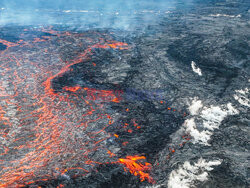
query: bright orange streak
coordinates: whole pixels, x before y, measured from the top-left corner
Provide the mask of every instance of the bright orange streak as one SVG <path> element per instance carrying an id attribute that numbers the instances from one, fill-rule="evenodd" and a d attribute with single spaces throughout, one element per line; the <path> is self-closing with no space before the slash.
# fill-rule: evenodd
<path id="1" fill-rule="evenodd" d="M 118 162 L 126 166 L 126 167 L 130 172 L 132 174 L 136 176 L 139 176 L 141 181 L 144 181 L 146 178 L 149 183 L 155 183 L 154 179 L 149 175 L 148 171 L 151 170 L 152 166 L 151 164 L 146 162 L 143 164 L 137 161 L 139 160 L 143 160 L 147 159 L 143 156 L 128 156 L 124 159 L 125 158 L 120 158 Z"/>
<path id="2" fill-rule="evenodd" d="M 117 48 L 121 50 L 126 49 L 128 49 L 128 45 L 127 43 L 117 42 L 115 43 L 108 44 L 100 45 L 102 44 L 97 44 L 93 45 L 88 48 L 81 54 L 75 59 L 74 59 L 72 63 L 68 64 L 64 67 L 61 70 L 61 71 L 54 75 L 48 78 L 43 84 L 44 84 L 46 93 L 50 94 L 51 95 L 56 95 L 54 92 L 54 91 L 51 86 L 51 81 L 55 78 L 65 73 L 66 72 L 70 71 L 70 67 L 73 65 L 81 63 L 84 58 L 89 54 L 90 56 L 92 53 L 92 49 L 97 48 Z M 112 100 L 114 101 L 112 102 L 118 102 L 118 99 L 116 98 Z M 120 46 L 126 46 L 125 48 Z M 102 91 L 104 91 L 103 89 Z"/>
<path id="3" fill-rule="evenodd" d="M 75 92 L 80 89 L 82 88 L 79 86 L 69 87 L 65 86 L 63 89 L 67 91 Z"/>
<path id="4" fill-rule="evenodd" d="M 52 80 L 72 70 L 72 65 L 82 63 L 84 59 L 89 59 L 93 53 L 92 50 L 96 48 L 115 49 L 121 50 L 129 48 L 127 43 L 103 40 L 95 44 L 91 38 L 85 40 L 92 41 L 86 49 L 73 59 L 65 62 L 58 56 L 58 60 L 52 61 L 46 64 L 35 58 L 45 54 L 35 54 L 36 50 L 43 50 L 40 45 L 41 41 L 46 48 L 46 56 L 52 56 L 46 59 L 56 59 L 58 55 L 49 44 L 50 36 L 41 38 L 36 38 L 31 41 L 20 41 L 13 43 L 0 39 L 0 42 L 7 46 L 0 57 L 0 67 L 1 71 L 0 76 L 0 93 L 1 98 L 0 109 L 0 123 L 8 128 L 0 128 L 0 138 L 5 140 L 10 143 L 14 142 L 14 147 L 9 147 L 1 143 L 0 157 L 0 187 L 16 187 L 34 183 L 38 180 L 44 181 L 57 178 L 56 175 L 50 174 L 50 169 L 57 169 L 58 173 L 66 173 L 59 168 L 75 171 L 81 171 L 84 175 L 91 172 L 91 167 L 106 161 L 97 162 L 91 160 L 92 153 L 100 149 L 106 149 L 104 141 L 113 135 L 104 130 L 113 123 L 112 115 L 106 117 L 104 105 L 99 103 L 94 103 L 94 101 L 100 99 L 111 102 L 119 102 L 120 98 L 116 95 L 116 91 L 100 90 L 89 88 L 83 88 L 79 86 L 65 86 L 62 90 L 70 92 L 61 92 L 55 93 L 52 87 Z M 121 164 L 134 175 L 139 177 L 141 181 L 155 182 L 149 174 L 150 169 L 152 168 L 151 164 L 146 162 L 144 156 L 128 156 L 125 158 L 115 159 L 116 162 Z M 56 35 L 58 39 L 63 40 L 72 36 L 77 38 L 79 34 L 63 33 L 51 30 L 44 30 L 43 31 Z M 105 117 L 106 122 L 93 130 L 91 127 L 93 123 Z M 14 131 L 10 132 L 8 129 L 18 130 L 33 133 L 21 137 Z M 77 103 L 85 103 L 86 110 L 79 114 L 79 109 L 75 108 Z M 10 156 L 18 154 L 16 160 L 9 161 L 1 160 Z M 88 139 L 82 141 L 77 133 L 83 133 Z M 12 111 L 16 109 L 17 115 L 8 116 L 8 112 Z M 14 52 L 7 49 L 15 46 L 18 50 Z M 142 128 L 138 124 L 134 122 L 133 126 L 138 129 Z M 80 92 L 87 92 L 88 99 L 83 96 Z M 109 156 L 114 158 L 115 154 L 108 150 Z M 190 138 L 184 137 L 184 141 L 181 146 L 187 142 Z M 176 150 L 172 147 L 169 151 L 173 154 Z M 125 147 L 129 142 L 126 141 L 121 144 Z M 73 160 L 79 162 L 79 164 L 72 164 Z M 56 161 L 61 161 L 57 164 L 60 168 L 55 166 Z M 29 47 L 33 48 L 33 51 L 29 52 Z M 172 107 L 167 110 L 176 111 Z M 124 128 L 130 126 L 126 122 Z M 132 133 L 134 129 L 126 130 Z M 119 139 L 119 135 L 114 134 L 115 137 Z M 99 65 L 92 62 L 94 67 Z M 19 49 L 24 46 L 24 50 Z M 48 42 L 48 46 L 44 45 Z M 126 109 L 127 112 L 131 110 Z"/>
<path id="5" fill-rule="evenodd" d="M 128 49 L 128 44 L 126 43 L 120 42 L 117 42 L 113 43 L 109 43 L 102 45 L 99 44 L 94 47 L 101 48 L 105 48 L 103 49 L 107 48 L 110 48 L 123 50 L 124 49 Z"/>

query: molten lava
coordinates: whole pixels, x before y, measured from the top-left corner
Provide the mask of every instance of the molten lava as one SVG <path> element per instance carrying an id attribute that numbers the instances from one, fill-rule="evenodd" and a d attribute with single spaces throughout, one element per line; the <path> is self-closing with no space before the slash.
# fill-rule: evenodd
<path id="1" fill-rule="evenodd" d="M 35 184 L 36 181 L 46 181 L 60 177 L 71 178 L 65 173 L 71 173 L 75 172 L 79 175 L 84 176 L 92 170 L 94 166 L 107 162 L 103 158 L 101 162 L 94 160 L 93 155 L 105 149 L 105 141 L 113 136 L 105 129 L 114 123 L 110 115 L 105 112 L 105 105 L 96 103 L 97 99 L 106 102 L 120 102 L 122 91 L 100 90 L 92 88 L 83 88 L 80 86 L 66 86 L 57 94 L 51 86 L 51 81 L 55 78 L 71 70 L 71 66 L 80 63 L 85 59 L 90 58 L 93 49 L 98 48 L 123 50 L 128 48 L 128 44 L 110 40 L 106 43 L 102 38 L 94 44 L 92 39 L 86 39 L 88 45 L 85 50 L 69 61 L 63 61 L 53 49 L 51 41 L 67 41 L 67 38 L 84 37 L 82 34 L 72 34 L 68 32 L 62 32 L 54 31 L 49 28 L 40 31 L 53 34 L 53 36 L 37 37 L 27 41 L 20 40 L 15 43 L 0 39 L 0 43 L 7 46 L 6 50 L 1 51 L 0 64 L 0 74 L 1 78 L 0 83 L 0 122 L 3 126 L 0 129 L 0 137 L 2 141 L 0 144 L 0 187 L 21 187 L 26 185 Z M 108 150 L 106 158 L 110 161 L 112 157 L 116 156 L 113 151 Z M 50 61 L 53 57 L 55 61 Z M 81 107 L 77 105 L 85 106 Z"/>
<path id="2" fill-rule="evenodd" d="M 126 43 L 111 40 L 111 36 L 104 40 L 105 35 L 94 33 L 92 38 L 84 34 L 54 31 L 50 28 L 39 30 L 54 35 L 12 42 L 0 39 L 0 42 L 8 47 L 1 52 L 0 61 L 0 140 L 0 187 L 20 187 L 34 184 L 39 181 L 47 181 L 61 177 L 68 179 L 89 174 L 98 165 L 105 163 L 112 163 L 121 164 L 132 174 L 139 177 L 141 181 L 155 182 L 149 174 L 152 164 L 145 162 L 145 156 L 129 156 L 120 159 L 113 147 L 107 148 L 107 140 L 121 139 L 121 147 L 125 147 L 129 144 L 128 140 L 122 140 L 120 135 L 106 130 L 114 124 L 111 112 L 107 110 L 107 103 L 119 103 L 123 100 L 122 95 L 123 91 L 106 90 L 84 87 L 79 85 L 65 86 L 57 93 L 52 87 L 52 81 L 71 71 L 73 65 L 83 63 L 83 60 L 90 59 L 93 54 L 93 50 L 100 48 L 107 50 L 127 50 L 131 47 Z M 78 45 L 84 49 L 71 58 L 63 61 L 61 55 L 55 48 L 59 45 L 73 45 Z M 132 125 L 127 123 L 120 128 L 126 133 L 134 134 L 138 129 L 142 129 L 143 125 L 138 125 L 134 120 Z M 131 109 L 125 108 L 125 113 L 130 113 Z M 93 68 L 96 68 L 96 64 L 92 62 Z M 64 187 L 61 183 L 58 187 Z M 69 176 L 74 173 L 78 175 Z"/>
<path id="3" fill-rule="evenodd" d="M 149 180 L 148 181 L 148 182 L 153 183 L 155 183 L 154 179 L 149 175 L 148 171 L 150 171 L 152 167 L 153 166 L 149 163 L 145 162 L 146 163 L 139 162 L 139 161 L 147 159 L 143 156 L 128 156 L 125 158 L 121 158 L 119 159 L 119 163 L 124 164 L 126 168 L 124 170 L 128 169 L 130 173 L 136 176 L 139 176 L 141 181 Z"/>

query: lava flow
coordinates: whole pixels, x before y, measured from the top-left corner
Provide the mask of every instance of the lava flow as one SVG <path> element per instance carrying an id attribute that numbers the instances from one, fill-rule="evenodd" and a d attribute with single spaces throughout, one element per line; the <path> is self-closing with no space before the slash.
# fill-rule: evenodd
<path id="1" fill-rule="evenodd" d="M 154 179 L 146 172 L 150 170 L 151 170 L 152 166 L 150 163 L 145 162 L 144 164 L 139 162 L 138 161 L 147 159 L 143 156 L 128 156 L 125 158 L 120 158 L 118 162 L 126 166 L 127 167 L 123 169 L 126 171 L 129 170 L 130 173 L 136 176 L 139 176 L 141 180 L 141 181 L 148 180 L 148 182 L 153 183 L 155 183 Z"/>
<path id="2" fill-rule="evenodd" d="M 129 169 L 131 173 L 141 178 L 141 181 L 147 180 L 152 183 L 153 180 L 146 171 L 150 171 L 151 165 L 148 163 L 143 164 L 136 161 L 140 159 L 145 159 L 145 157 L 128 157 L 124 159 L 118 159 L 113 148 L 107 148 L 106 141 L 114 136 L 110 132 L 106 131 L 107 127 L 112 126 L 114 122 L 111 114 L 106 113 L 106 107 L 105 103 L 110 102 L 118 103 L 122 100 L 121 95 L 122 91 L 102 90 L 93 88 L 83 87 L 79 85 L 73 86 L 64 86 L 60 92 L 55 92 L 52 86 L 52 82 L 55 78 L 59 78 L 64 74 L 72 70 L 72 66 L 81 63 L 85 59 L 91 59 L 92 50 L 100 48 L 107 50 L 111 49 L 118 50 L 125 50 L 129 49 L 129 44 L 115 41 L 110 38 L 104 40 L 102 34 L 95 32 L 93 37 L 86 36 L 78 33 L 72 34 L 68 32 L 59 32 L 48 29 L 42 29 L 41 31 L 53 34 L 53 36 L 48 36 L 40 38 L 35 36 L 33 39 L 24 39 L 14 43 L 1 39 L 0 42 L 8 47 L 1 52 L 0 63 L 0 99 L 0 120 L 1 124 L 0 133 L 1 144 L 0 145 L 0 187 L 20 187 L 29 185 L 39 181 L 48 181 L 52 179 L 63 178 L 70 178 L 87 175 L 98 165 L 105 163 L 111 163 L 118 160 Z M 73 59 L 68 59 L 62 60 L 62 56 L 55 46 L 60 45 L 71 45 L 73 44 L 84 50 L 75 55 L 72 55 Z"/>
<path id="3" fill-rule="evenodd" d="M 0 148 L 0 187 L 19 187 L 36 184 L 39 180 L 44 182 L 57 179 L 69 179 L 90 174 L 99 164 L 121 164 L 125 166 L 124 170 L 138 177 L 142 181 L 146 180 L 150 183 L 155 183 L 154 179 L 150 176 L 151 164 L 146 162 L 145 156 L 132 156 L 128 153 L 118 154 L 119 150 L 130 146 L 129 140 L 119 134 L 137 135 L 143 129 L 143 125 L 137 123 L 134 118 L 123 122 L 119 121 L 116 111 L 112 109 L 110 104 L 118 104 L 124 101 L 123 96 L 124 92 L 120 87 L 116 87 L 116 81 L 113 85 L 117 90 L 109 88 L 107 83 L 107 89 L 101 88 L 104 78 L 100 77 L 100 83 L 93 79 L 96 69 L 99 74 L 104 75 L 97 70 L 102 70 L 102 61 L 95 62 L 91 61 L 98 51 L 103 50 L 104 54 L 110 52 L 114 53 L 127 52 L 131 47 L 126 43 L 115 41 L 108 34 L 95 32 L 90 34 L 63 32 L 55 31 L 51 29 L 32 30 L 30 36 L 34 37 L 20 39 L 15 42 L 11 42 L 0 38 L 0 42 L 7 47 L 1 51 L 0 63 L 0 121 L 1 125 L 0 132 L 1 143 Z M 37 37 L 35 32 L 46 32 L 46 36 Z M 120 144 L 119 148 L 114 147 L 111 143 L 115 140 Z M 82 64 L 86 65 L 84 74 L 80 73 Z M 130 113 L 130 108 L 124 107 L 124 113 Z M 166 110 L 175 112 L 175 109 L 169 108 Z M 176 150 L 171 148 L 170 154 Z M 79 74 L 81 78 L 73 76 Z M 166 104 L 160 100 L 161 105 Z M 94 71 L 90 72 L 91 67 Z"/>

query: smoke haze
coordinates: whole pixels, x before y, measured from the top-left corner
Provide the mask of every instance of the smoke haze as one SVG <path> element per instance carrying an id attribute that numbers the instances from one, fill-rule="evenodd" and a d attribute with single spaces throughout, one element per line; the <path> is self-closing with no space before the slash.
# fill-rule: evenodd
<path id="1" fill-rule="evenodd" d="M 171 11 L 175 9 L 178 4 L 184 4 L 175 0 L 132 0 L 101 0 L 94 0 L 90 1 L 84 0 L 41 0 L 16 0 L 12 1 L 4 0 L 0 2 L 0 25 L 7 25 L 11 24 L 20 25 L 49 25 L 53 24 L 66 25 L 87 28 L 108 28 L 132 30 L 139 25 L 147 25 L 150 23 L 155 23 L 159 21 L 159 17 L 163 17 Z M 186 4 L 191 1 L 185 1 Z"/>

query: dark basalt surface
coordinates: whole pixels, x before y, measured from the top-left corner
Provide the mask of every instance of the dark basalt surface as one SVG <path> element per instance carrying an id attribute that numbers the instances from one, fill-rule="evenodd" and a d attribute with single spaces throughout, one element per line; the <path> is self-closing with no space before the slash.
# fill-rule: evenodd
<path id="1" fill-rule="evenodd" d="M 8 48 L 7 47 L 7 46 L 1 43 L 0 44 L 0 51 L 2 51 Z"/>
<path id="2" fill-rule="evenodd" d="M 118 103 L 105 103 L 105 113 L 111 114 L 114 122 L 104 130 L 111 135 L 118 134 L 119 138 L 112 136 L 106 140 L 102 147 L 114 151 L 117 159 L 127 156 L 143 155 L 152 166 L 150 174 L 156 182 L 156 187 L 163 188 L 169 187 L 169 177 L 171 172 L 182 166 L 185 161 L 195 164 L 198 159 L 202 158 L 208 161 L 218 160 L 222 161 L 220 165 L 215 166 L 208 173 L 207 179 L 203 181 L 193 180 L 189 185 L 190 187 L 209 188 L 219 188 L 223 187 L 232 188 L 249 188 L 249 145 L 248 141 L 250 120 L 249 113 L 249 106 L 243 104 L 236 100 L 235 96 L 238 90 L 249 88 L 250 72 L 249 12 L 250 4 L 246 1 L 222 1 L 211 0 L 207 1 L 193 1 L 192 6 L 185 7 L 180 3 L 173 12 L 159 18 L 160 24 L 150 25 L 142 30 L 139 26 L 133 32 L 108 29 L 78 30 L 56 25 L 52 28 L 57 31 L 74 33 L 76 35 L 60 37 L 45 31 L 31 31 L 23 32 L 24 27 L 4 28 L 0 33 L 0 38 L 10 42 L 16 42 L 20 39 L 29 40 L 36 38 L 45 39 L 49 48 L 54 50 L 56 57 L 60 57 L 59 63 L 71 62 L 89 46 L 85 39 L 96 40 L 101 37 L 108 41 L 112 40 L 126 42 L 130 48 L 123 50 L 116 48 L 96 48 L 79 63 L 74 63 L 69 67 L 70 71 L 66 71 L 51 80 L 51 88 L 57 94 L 66 93 L 70 96 L 87 97 L 85 93 L 76 93 L 63 89 L 78 86 L 99 90 L 122 91 L 122 100 Z M 94 160 L 103 162 L 93 166 L 92 171 L 85 176 L 73 178 L 74 174 L 70 172 L 65 176 L 61 175 L 53 179 L 45 180 L 35 179 L 33 183 L 23 187 L 56 187 L 61 184 L 68 188 L 78 187 L 99 188 L 124 188 L 155 187 L 147 181 L 141 182 L 139 178 L 123 170 L 124 166 L 117 163 L 106 162 L 112 160 L 105 156 L 107 150 L 90 153 Z M 194 142 L 192 137 L 183 145 L 182 132 L 185 120 L 196 117 L 198 131 L 203 131 L 201 114 L 190 115 L 189 107 L 195 96 L 201 101 L 205 107 L 217 106 L 223 109 L 229 102 L 239 113 L 226 115 L 220 123 L 218 128 L 213 130 L 208 145 Z M 142 125 L 140 129 L 133 128 L 132 133 L 125 131 L 122 126 L 127 122 L 132 123 L 135 118 L 138 125 Z M 79 113 L 88 106 L 83 102 L 76 101 L 75 108 Z M 202 77 L 193 71 L 191 65 L 192 60 L 202 70 Z M 43 51 L 43 43 L 37 45 L 33 50 L 38 49 L 37 56 L 44 58 Z M 106 120 L 101 120 L 95 124 L 91 124 L 92 129 L 98 131 Z M 0 51 L 5 51 L 8 47 L 0 43 Z M 13 47 L 11 53 L 20 52 Z M 249 93 L 245 92 L 245 98 L 249 100 Z M 56 61 L 52 55 L 47 60 Z M 98 117 L 97 111 L 93 114 L 94 119 Z M 7 30 L 11 31 L 9 35 L 5 34 Z M 171 152 L 171 148 L 175 148 L 175 152 Z M 42 81 L 36 85 L 42 86 Z M 61 160 L 67 159 L 64 155 Z M 75 164 L 79 161 L 70 161 Z M 97 102 L 92 106 L 101 104 Z M 124 146 L 124 141 L 129 142 Z M 45 37 L 51 37 L 50 41 Z"/>

